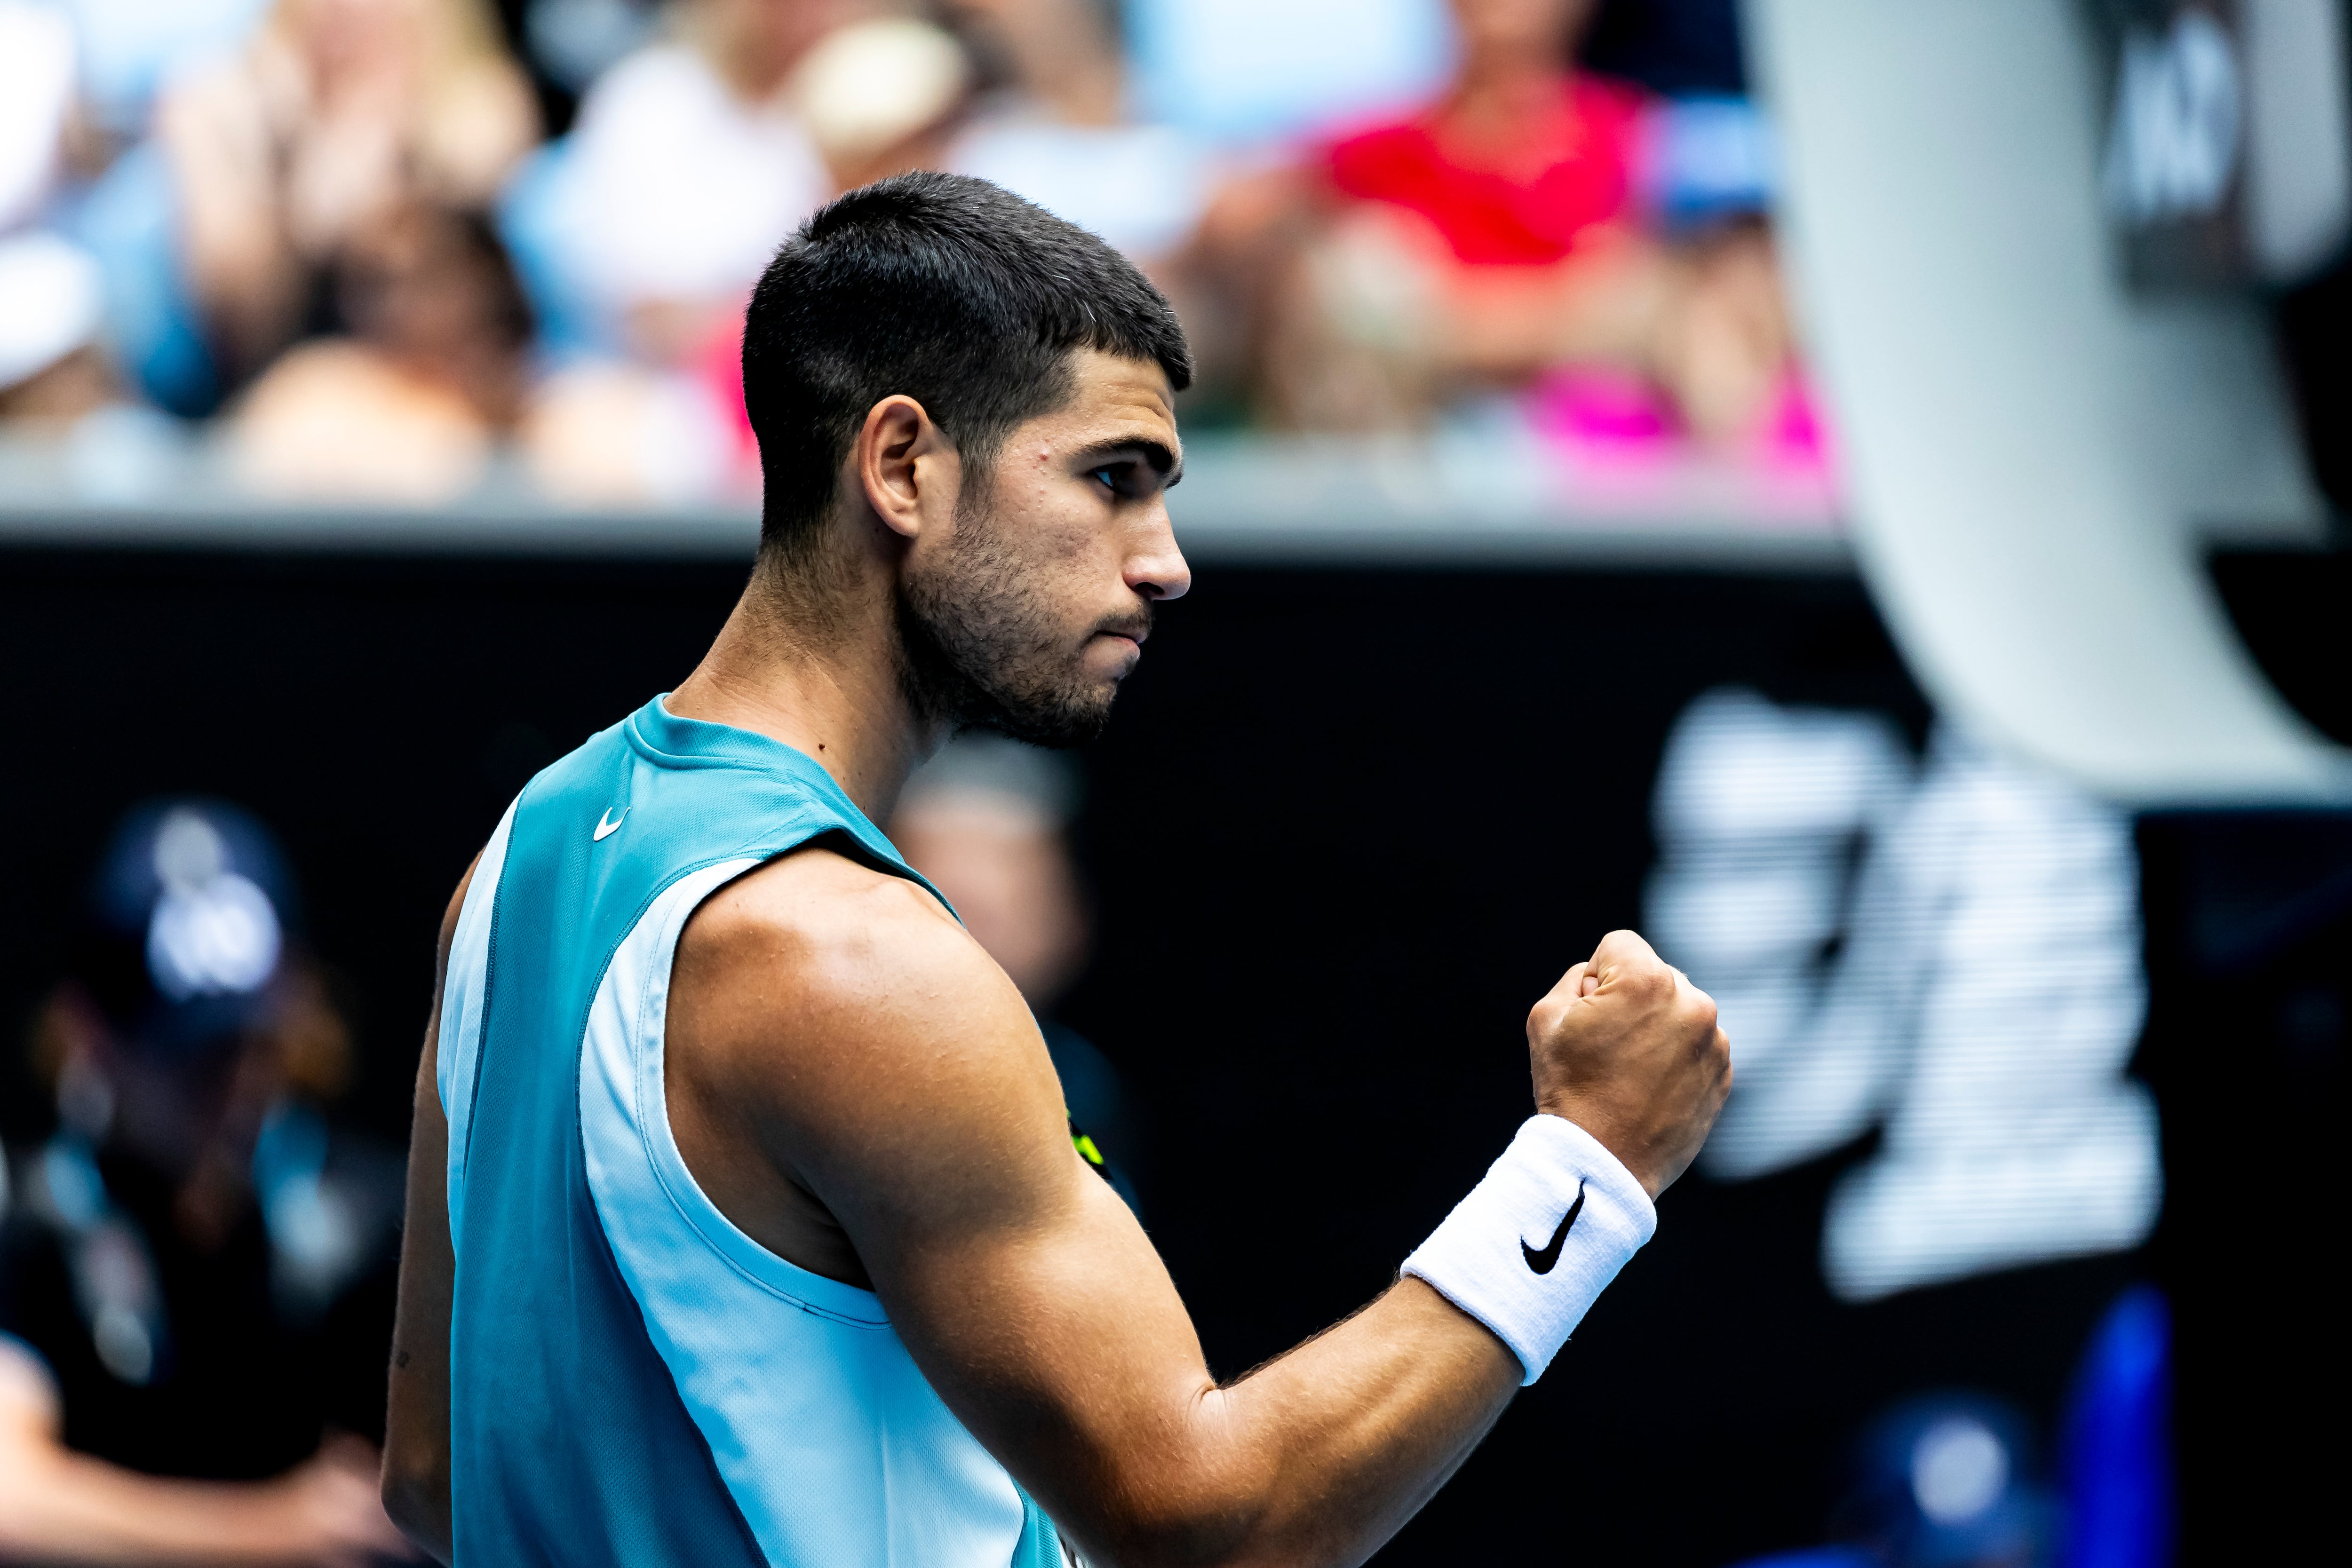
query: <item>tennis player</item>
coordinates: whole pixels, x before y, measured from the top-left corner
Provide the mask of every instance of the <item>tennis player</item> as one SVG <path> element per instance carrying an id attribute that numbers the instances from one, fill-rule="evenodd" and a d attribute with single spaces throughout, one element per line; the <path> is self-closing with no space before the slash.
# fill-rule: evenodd
<path id="1" fill-rule="evenodd" d="M 961 727 L 1066 745 L 1098 732 L 1164 601 L 1189 585 L 1164 506 L 1182 463 L 1172 403 L 1192 366 L 1166 299 L 1101 241 L 982 181 L 918 173 L 852 192 L 815 215 L 768 269 L 749 310 L 744 381 L 767 485 L 761 544 L 749 587 L 691 676 L 536 777 L 509 810 L 450 904 L 417 1092 L 383 1494 L 394 1519 L 442 1562 L 640 1568 L 997 1568 L 1360 1562 L 1433 1495 L 1654 1228 L 1653 1200 L 1695 1156 L 1729 1084 L 1713 1004 L 1630 933 L 1614 933 L 1533 1007 L 1528 1028 L 1534 1113 L 1380 1298 L 1251 1375 L 1221 1385 L 1150 1241 L 1073 1140 L 1046 1049 L 1016 989 L 877 829 L 910 770 Z"/>

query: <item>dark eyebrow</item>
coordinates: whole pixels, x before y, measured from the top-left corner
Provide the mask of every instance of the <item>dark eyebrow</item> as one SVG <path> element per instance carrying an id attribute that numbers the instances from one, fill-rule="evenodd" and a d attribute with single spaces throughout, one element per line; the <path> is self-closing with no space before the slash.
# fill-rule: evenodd
<path id="1" fill-rule="evenodd" d="M 1177 454 L 1165 444 L 1150 438 L 1135 438 L 1107 441 L 1083 449 L 1076 455 L 1085 471 L 1102 466 L 1111 460 L 1130 454 L 1137 455 L 1161 477 L 1164 488 L 1172 487 L 1182 480 L 1182 468 Z"/>

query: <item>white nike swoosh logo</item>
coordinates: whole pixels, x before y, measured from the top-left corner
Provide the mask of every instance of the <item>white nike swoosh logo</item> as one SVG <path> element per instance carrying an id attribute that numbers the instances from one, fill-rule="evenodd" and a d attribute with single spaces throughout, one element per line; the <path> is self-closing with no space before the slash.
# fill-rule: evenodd
<path id="1" fill-rule="evenodd" d="M 612 819 L 609 807 L 602 816 L 593 833 L 593 841 L 601 841 L 618 830 L 629 809 L 624 807 L 621 820 Z"/>

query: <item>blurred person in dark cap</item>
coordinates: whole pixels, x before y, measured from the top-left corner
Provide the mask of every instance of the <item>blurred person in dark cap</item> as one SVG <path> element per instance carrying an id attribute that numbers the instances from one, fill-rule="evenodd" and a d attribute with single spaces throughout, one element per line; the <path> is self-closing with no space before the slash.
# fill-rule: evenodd
<path id="1" fill-rule="evenodd" d="M 1069 758 L 999 736 L 975 732 L 958 738 L 910 778 L 887 831 L 909 863 L 939 887 L 975 940 L 1011 978 L 1035 1016 L 1061 1082 L 1075 1136 L 1131 1207 L 1140 1207 L 1133 1178 L 1144 1169 L 1146 1151 L 1119 1073 L 1097 1046 L 1052 1018 L 1052 1009 L 1085 967 L 1090 944 L 1089 919 L 1066 834 L 1080 800 L 1080 781 Z"/>
<path id="2" fill-rule="evenodd" d="M 33 1036 L 37 1066 L 56 1083 L 58 1128 L 47 1144 L 0 1164 L 0 1561 L 54 1563 L 354 1564 L 408 1557 L 377 1501 L 375 1448 L 357 1433 L 379 1431 L 400 1174 L 397 1156 L 331 1133 L 319 1110 L 350 1072 L 350 1038 L 295 935 L 295 893 L 278 850 L 257 822 L 225 804 L 181 800 L 143 807 L 119 828 L 75 927 L 70 971 L 40 1008 Z"/>

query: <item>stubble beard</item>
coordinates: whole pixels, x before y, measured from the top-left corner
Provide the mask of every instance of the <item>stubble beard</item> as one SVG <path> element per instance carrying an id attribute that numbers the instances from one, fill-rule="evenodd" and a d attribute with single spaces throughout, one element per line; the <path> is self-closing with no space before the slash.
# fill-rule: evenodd
<path id="1" fill-rule="evenodd" d="M 1011 551 L 986 508 L 967 501 L 959 504 L 954 549 L 937 570 L 900 583 L 897 606 L 904 690 L 916 712 L 960 728 L 988 728 L 1029 744 L 1055 747 L 1079 746 L 1097 737 L 1108 724 L 1117 690 L 1087 680 L 1079 655 L 1038 589 L 1037 573 Z M 1144 606 L 1130 625 L 1113 629 L 1136 632 L 1149 627 L 1150 609 Z"/>

